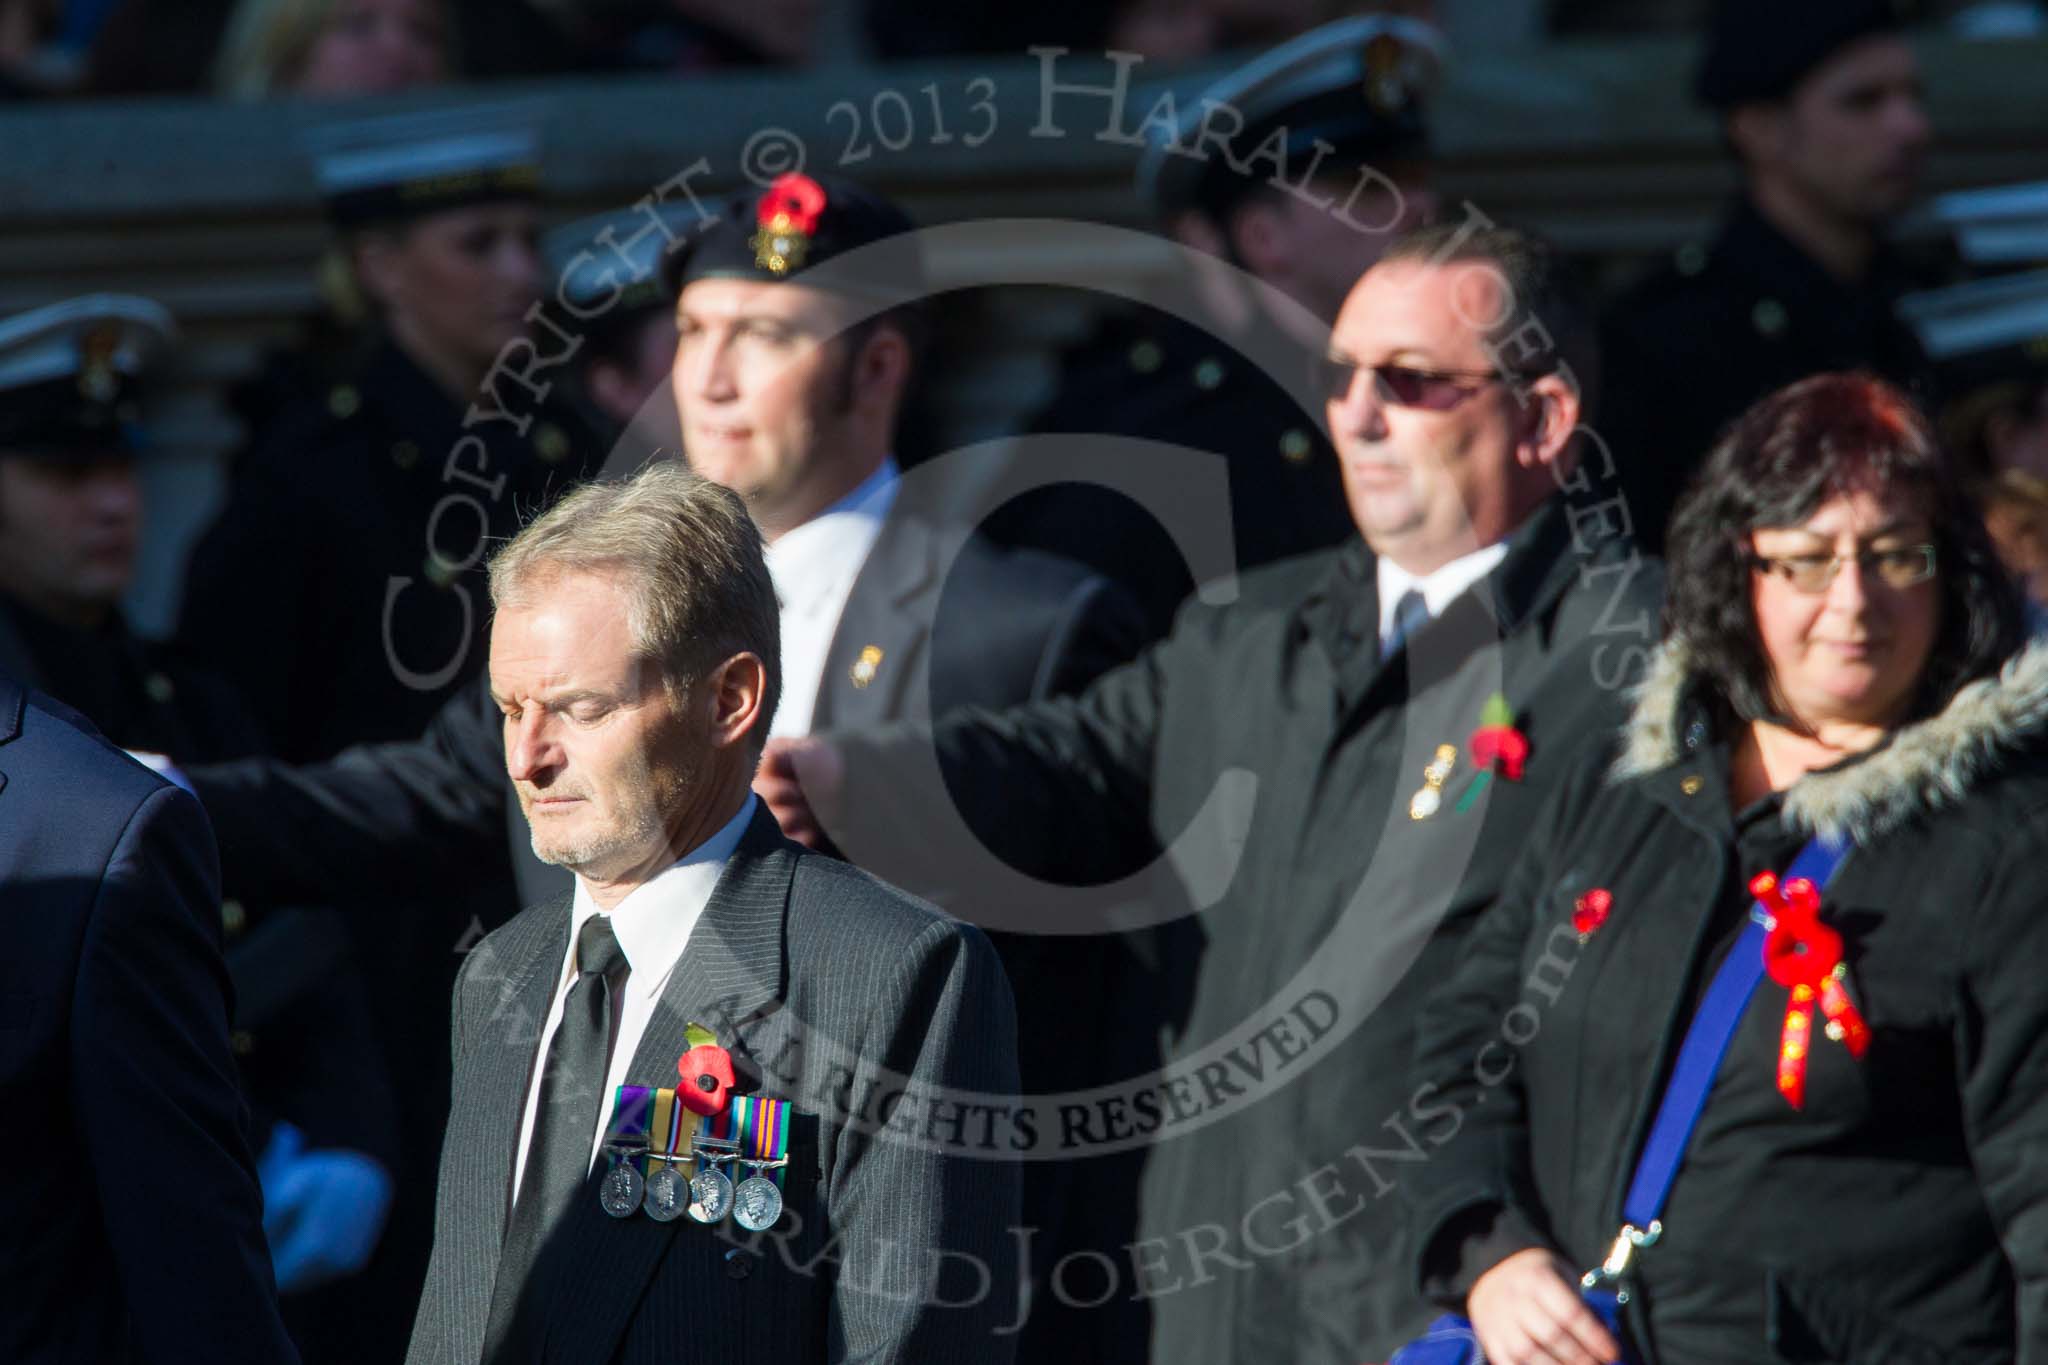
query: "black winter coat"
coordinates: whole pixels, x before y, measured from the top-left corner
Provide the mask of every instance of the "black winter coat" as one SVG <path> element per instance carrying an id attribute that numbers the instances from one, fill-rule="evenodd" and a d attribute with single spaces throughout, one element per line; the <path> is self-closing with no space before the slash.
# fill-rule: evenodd
<path id="1" fill-rule="evenodd" d="M 1859 760 L 1814 773 L 1740 814 L 1729 809 L 1728 752 L 1681 654 L 1667 646 L 1639 696 L 1624 755 L 1609 773 L 1590 768 L 1547 813 L 1494 913 L 1484 919 L 1419 1025 L 1418 1064 L 1432 1114 L 1433 1159 L 1408 1183 L 1424 1289 L 1454 1303 L 1482 1271 L 1521 1246 L 1550 1244 L 1577 1266 L 1599 1263 L 1621 1224 L 1621 1197 L 1699 995 L 1748 917 L 1750 876 L 1784 867 L 1814 832 L 1849 833 L 1854 845 L 1823 896 L 1823 920 L 1842 933 L 1852 995 L 1874 1034 L 1861 1061 L 1815 1028 L 1802 1110 L 1775 1088 L 1788 989 L 1764 977 L 1720 1067 L 1663 1216 L 1662 1240 L 1635 1256 L 1640 1281 L 1629 1328 L 1646 1363 L 2048 1361 L 2048 996 L 2039 978 L 2048 943 L 2039 860 L 2048 829 L 2048 648 L 2037 647 Z M 1612 893 L 1610 917 L 1581 943 L 1571 922 L 1576 899 L 1596 885 Z"/>
<path id="2" fill-rule="evenodd" d="M 1119 986 L 1126 1038 L 1151 1025 L 1174 1033 L 1164 1073 L 1124 1071 L 1104 1093 L 1043 1097 L 1033 1152 L 1079 1163 L 1137 1144 L 1147 1147 L 1138 1238 L 1055 1274 L 1050 1301 L 1151 1312 L 1151 1360 L 1179 1365 L 1277 1360 L 1324 1365 L 1382 1359 L 1428 1316 L 1407 1282 L 1396 1185 L 1418 1167 L 1406 1080 L 1415 1009 L 1452 962 L 1458 939 L 1497 895 L 1522 834 L 1552 801 L 1583 745 L 1608 745 L 1650 648 L 1662 568 L 1598 531 L 1599 520 L 1556 498 L 1514 534 L 1502 564 L 1382 661 L 1375 564 L 1363 541 L 1245 575 L 1228 606 L 1191 600 L 1168 638 L 1075 698 L 943 720 L 933 735 L 841 736 L 847 783 L 827 825 L 856 862 L 883 864 L 890 849 L 927 846 L 951 804 L 914 780 L 917 760 L 977 778 L 951 788 L 962 818 L 1019 868 L 1065 884 L 1106 882 L 1166 846 L 1145 912 L 1199 911 L 1161 924 L 1154 974 Z M 1519 782 L 1482 772 L 1469 741 L 1494 693 L 1502 694 L 1531 750 Z M 1033 908 L 1045 929 L 1080 929 L 1083 897 L 1043 886 L 1003 898 Z M 1441 747 L 1455 754 L 1436 812 L 1413 820 L 1409 805 Z M 1011 869 L 949 871 L 935 858 L 894 864 L 995 889 Z"/>

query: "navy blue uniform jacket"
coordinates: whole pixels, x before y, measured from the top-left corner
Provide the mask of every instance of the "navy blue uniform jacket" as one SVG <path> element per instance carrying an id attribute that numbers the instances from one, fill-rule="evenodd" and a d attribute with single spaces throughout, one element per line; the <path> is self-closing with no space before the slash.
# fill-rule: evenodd
<path id="1" fill-rule="evenodd" d="M 76 714 L 0 675 L 0 1043 L 0 1319 L 0 1359 L 18 1365 L 64 1362 L 297 1362 L 278 1313 L 229 1035 L 229 990 L 220 952 L 217 858 L 211 833 L 197 802 L 109 746 Z"/>

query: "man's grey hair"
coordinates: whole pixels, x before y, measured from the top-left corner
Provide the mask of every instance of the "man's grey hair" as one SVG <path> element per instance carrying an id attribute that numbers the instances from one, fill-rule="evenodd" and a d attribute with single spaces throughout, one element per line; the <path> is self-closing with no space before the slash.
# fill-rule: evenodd
<path id="1" fill-rule="evenodd" d="M 527 602 L 553 574 L 565 571 L 618 573 L 628 589 L 627 622 L 637 652 L 660 667 L 671 701 L 679 706 L 693 684 L 714 666 L 742 651 L 759 657 L 766 677 L 761 709 L 753 738 L 757 749 L 764 742 L 781 693 L 778 604 L 759 531 L 736 493 L 688 471 L 679 461 L 662 458 L 625 480 L 597 481 L 575 489 L 533 520 L 499 550 L 489 564 L 489 586 L 494 609 Z"/>

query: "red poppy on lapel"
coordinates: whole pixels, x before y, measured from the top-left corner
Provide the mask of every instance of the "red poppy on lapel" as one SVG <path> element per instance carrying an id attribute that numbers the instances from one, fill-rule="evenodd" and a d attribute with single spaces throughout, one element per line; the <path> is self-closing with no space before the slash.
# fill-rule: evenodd
<path id="1" fill-rule="evenodd" d="M 1484 771 L 1497 771 L 1508 780 L 1521 782 L 1530 748 L 1527 738 L 1513 724 L 1512 712 L 1504 696 L 1496 693 L 1487 702 L 1482 710 L 1480 726 L 1472 733 L 1467 745 L 1474 765 Z"/>
<path id="2" fill-rule="evenodd" d="M 1611 893 L 1604 888 L 1595 887 L 1584 892 L 1577 898 L 1572 918 L 1572 924 L 1580 942 L 1584 943 L 1606 922 L 1612 911 L 1613 899 Z"/>
<path id="3" fill-rule="evenodd" d="M 692 1046 L 679 1060 L 677 1066 L 682 1083 L 676 1090 L 677 1098 L 692 1112 L 707 1117 L 723 1112 L 736 1079 L 730 1052 L 716 1044 L 714 1034 L 700 1025 L 690 1024 L 686 1034 Z"/>

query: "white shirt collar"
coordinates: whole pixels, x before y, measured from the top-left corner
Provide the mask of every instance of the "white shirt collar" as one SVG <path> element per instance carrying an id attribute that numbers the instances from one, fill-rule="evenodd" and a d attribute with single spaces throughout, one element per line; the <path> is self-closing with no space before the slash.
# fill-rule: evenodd
<path id="1" fill-rule="evenodd" d="M 766 561 L 783 610 L 807 613 L 842 584 L 849 584 L 870 551 L 899 490 L 900 474 L 892 456 L 863 481 L 819 515 L 781 534 L 766 550 Z"/>
<path id="2" fill-rule="evenodd" d="M 1455 599 L 1491 573 L 1505 557 L 1509 544 L 1503 540 L 1453 560 L 1424 576 L 1412 575 L 1384 555 L 1375 557 L 1379 612 L 1379 638 L 1383 643 L 1391 638 L 1397 608 L 1401 598 L 1412 589 L 1420 592 L 1432 620 L 1439 616 Z"/>
<path id="3" fill-rule="evenodd" d="M 574 946 L 585 922 L 594 915 L 606 912 L 628 964 L 627 991 L 646 998 L 656 997 L 667 982 L 711 896 L 727 862 L 744 833 L 759 801 L 750 791 L 739 812 L 710 837 L 647 882 L 632 891 L 608 912 L 596 904 L 579 876 L 574 890 L 565 982 L 573 972 Z"/>

